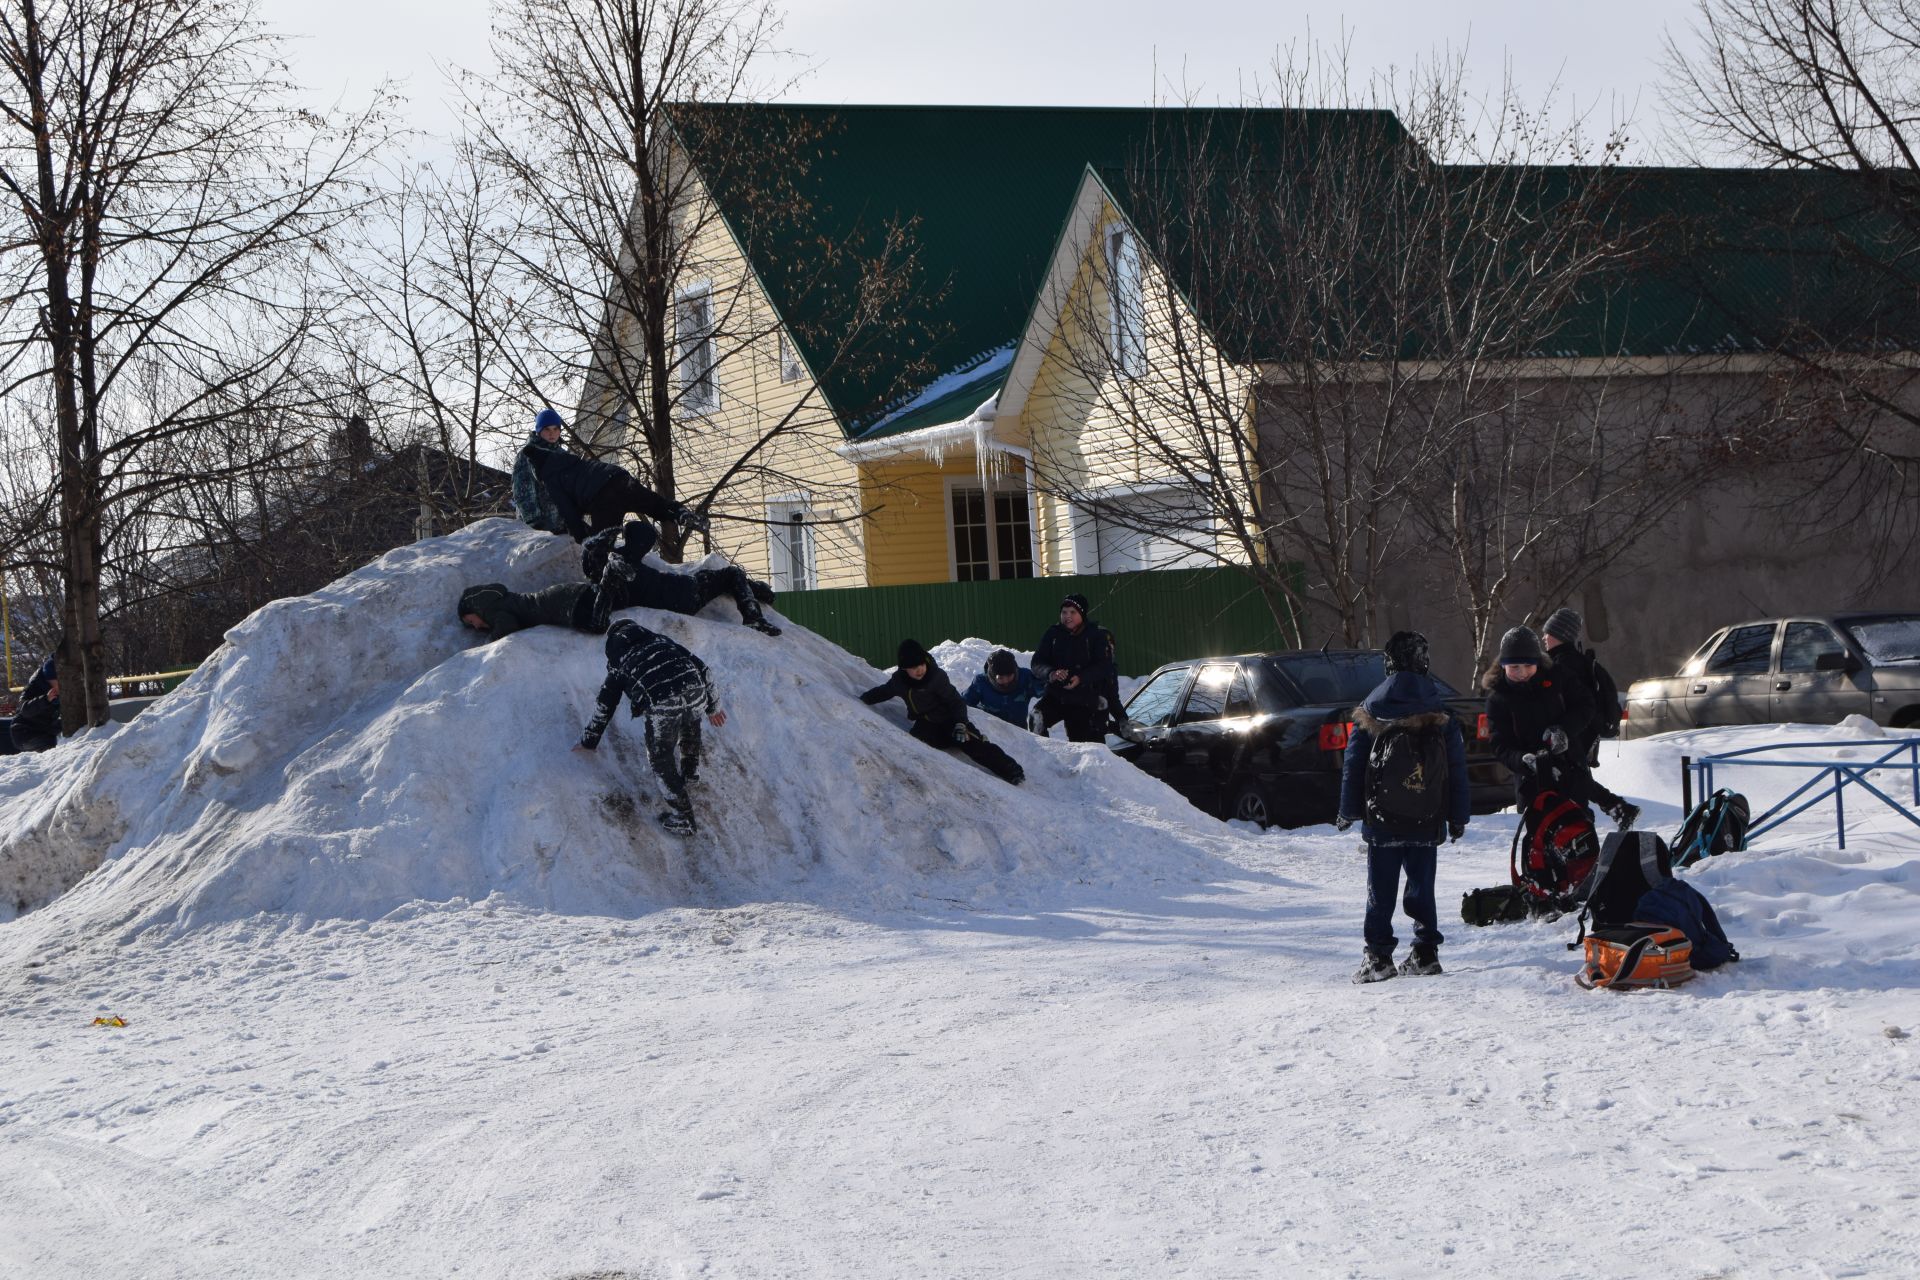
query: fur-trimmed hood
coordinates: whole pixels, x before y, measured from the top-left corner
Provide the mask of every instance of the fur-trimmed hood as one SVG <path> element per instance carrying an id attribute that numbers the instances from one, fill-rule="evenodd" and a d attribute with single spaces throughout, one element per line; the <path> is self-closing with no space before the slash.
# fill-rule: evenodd
<path id="1" fill-rule="evenodd" d="M 1370 712 L 1363 703 L 1354 713 L 1354 722 L 1357 727 L 1365 730 L 1377 738 L 1389 727 L 1397 727 L 1415 731 L 1430 728 L 1444 728 L 1451 720 L 1450 712 L 1443 710 L 1422 712 L 1395 718 L 1380 717 Z"/>

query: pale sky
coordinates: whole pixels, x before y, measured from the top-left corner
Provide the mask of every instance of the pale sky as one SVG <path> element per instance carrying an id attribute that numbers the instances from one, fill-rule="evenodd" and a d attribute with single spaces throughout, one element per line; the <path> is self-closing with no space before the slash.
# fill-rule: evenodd
<path id="1" fill-rule="evenodd" d="M 1497 89 L 1506 66 L 1530 103 L 1558 85 L 1561 112 L 1586 111 L 1596 133 L 1629 116 L 1641 141 L 1657 137 L 1663 113 L 1657 89 L 1663 31 L 1684 35 L 1692 6 L 1684 0 L 1619 0 L 1577 4 L 1562 0 L 1362 0 L 1342 6 L 1229 0 L 793 0 L 779 41 L 812 68 L 789 98 L 813 102 L 1131 105 L 1191 95 L 1208 102 L 1240 100 L 1242 79 L 1265 69 L 1277 48 L 1293 42 L 1337 43 L 1345 25 L 1355 72 L 1405 65 L 1447 49 L 1465 49 L 1476 83 Z M 477 0 L 262 0 L 263 15 L 276 30 L 299 37 L 289 48 L 295 78 L 327 95 L 358 103 L 383 76 L 408 80 L 410 124 L 435 133 L 454 127 L 438 63 L 487 67 L 488 5 Z"/>

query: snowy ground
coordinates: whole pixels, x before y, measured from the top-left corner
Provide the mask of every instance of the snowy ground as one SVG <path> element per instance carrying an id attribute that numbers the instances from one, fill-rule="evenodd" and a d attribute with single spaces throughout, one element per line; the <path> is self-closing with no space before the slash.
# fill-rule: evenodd
<path id="1" fill-rule="evenodd" d="M 802 633 L 770 642 L 716 616 L 672 624 L 713 661 L 732 714 L 698 803 L 711 829 L 687 844 L 658 835 L 625 716 L 596 760 L 566 754 L 598 678 L 591 642 L 550 632 L 469 650 L 437 596 L 473 572 L 526 586 L 561 574 L 561 550 L 496 522 L 398 557 L 241 630 L 184 696 L 115 734 L 0 769 L 0 866 L 15 894 L 53 899 L 0 929 L 0 1277 L 1354 1276 L 1920 1275 L 1920 832 L 1867 816 L 1840 854 L 1824 809 L 1772 842 L 1692 871 L 1747 958 L 1675 992 L 1580 992 L 1561 923 L 1472 930 L 1455 922 L 1461 892 L 1502 879 L 1512 818 L 1481 819 L 1442 859 L 1445 977 L 1352 987 L 1364 890 L 1354 840 L 1326 829 L 1266 834 L 1217 825 L 1098 750 L 995 733 L 1035 778 L 1020 791 L 905 739 L 897 720 L 849 698 L 873 673 Z M 1664 831 L 1677 825 L 1677 758 L 1731 744 L 1852 732 L 1767 727 L 1612 746 L 1603 773 Z"/>

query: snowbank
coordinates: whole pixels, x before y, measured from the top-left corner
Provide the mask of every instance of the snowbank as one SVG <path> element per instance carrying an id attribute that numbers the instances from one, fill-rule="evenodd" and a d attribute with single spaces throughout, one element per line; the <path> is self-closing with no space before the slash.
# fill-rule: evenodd
<path id="1" fill-rule="evenodd" d="M 460 588 L 493 579 L 523 590 L 578 576 L 573 543 L 493 519 L 449 536 L 400 549 L 308 597 L 278 601 L 246 620 L 187 683 L 123 730 L 0 766 L 0 887 L 8 915 L 45 904 L 80 881 L 52 914 L 68 928 L 183 928 L 265 914 L 284 921 L 378 918 L 414 903 L 499 898 L 540 909 L 628 915 L 666 904 L 788 897 L 884 905 L 946 894 L 1017 902 L 1031 888 L 1077 878 L 1203 873 L 1227 835 L 1165 788 L 1098 748 L 1050 744 L 995 722 L 981 726 L 1022 763 L 1030 782 L 1017 791 L 961 759 L 908 740 L 899 703 L 868 709 L 853 696 L 881 678 L 864 663 L 799 627 L 774 640 L 739 626 L 731 603 L 716 602 L 701 619 L 633 610 L 638 619 L 688 644 L 713 667 L 730 723 L 707 734 L 708 758 L 693 796 L 704 830 L 683 843 L 654 824 L 661 799 L 633 725 L 623 712 L 595 757 L 570 754 L 605 672 L 599 640 L 545 627 L 483 645 L 454 618 Z"/>

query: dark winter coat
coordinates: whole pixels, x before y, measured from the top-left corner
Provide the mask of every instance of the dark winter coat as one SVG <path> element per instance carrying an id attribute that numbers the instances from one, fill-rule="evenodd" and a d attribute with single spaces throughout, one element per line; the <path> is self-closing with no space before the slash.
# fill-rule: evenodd
<path id="1" fill-rule="evenodd" d="M 517 515 L 523 522 L 536 529 L 554 533 L 568 533 L 567 524 L 557 504 L 541 480 L 533 457 L 540 451 L 558 451 L 560 446 L 544 441 L 536 428 L 516 458 L 512 473 L 512 496 Z"/>
<path id="2" fill-rule="evenodd" d="M 12 719 L 13 728 L 24 735 L 58 737 L 61 725 L 61 710 L 59 698 L 51 693 L 51 686 L 58 673 L 54 658 L 49 657 L 29 680 L 24 689 L 19 707 Z"/>
<path id="3" fill-rule="evenodd" d="M 624 470 L 610 463 L 576 456 L 557 446 L 535 439 L 524 446 L 516 460 L 516 472 L 521 460 L 525 460 L 561 518 L 564 530 L 580 541 L 588 534 L 585 514 L 602 488 L 617 478 L 629 478 Z"/>
<path id="4" fill-rule="evenodd" d="M 1446 708 L 1445 696 L 1429 674 L 1398 671 L 1371 692 L 1356 711 L 1354 724 L 1343 759 L 1339 811 L 1342 816 L 1362 819 L 1362 835 L 1370 844 L 1421 847 L 1445 843 L 1448 823 L 1466 824 L 1472 815 L 1464 736 L 1458 723 Z M 1447 803 L 1444 817 L 1428 835 L 1381 832 L 1365 821 L 1370 755 L 1374 742 L 1390 728 L 1444 728 L 1447 756 Z"/>
<path id="5" fill-rule="evenodd" d="M 696 655 L 670 638 L 630 623 L 622 623 L 608 639 L 608 674 L 596 700 L 596 710 L 581 739 L 582 747 L 596 748 L 623 695 L 629 699 L 633 718 L 663 712 L 696 712 L 709 716 L 720 709 L 709 669 Z"/>
<path id="6" fill-rule="evenodd" d="M 1585 755 L 1582 736 L 1591 731 L 1595 717 L 1592 691 L 1584 679 L 1568 676 L 1549 658 L 1526 683 L 1517 685 L 1507 679 L 1499 666 L 1489 671 L 1482 681 L 1488 692 L 1486 711 L 1493 754 L 1515 775 L 1517 791 L 1523 796 L 1532 794 L 1535 779 L 1522 762 L 1522 756 L 1544 752 L 1547 728 L 1558 725 L 1570 741 L 1568 751 L 1552 763 L 1570 773 L 1575 797 L 1584 801 Z"/>
<path id="7" fill-rule="evenodd" d="M 901 670 L 897 670 L 883 683 L 861 694 L 861 700 L 870 705 L 898 697 L 905 702 L 910 722 L 925 720 L 937 728 L 951 729 L 954 724 L 969 723 L 966 704 L 941 668 L 930 662 L 925 676 L 917 681 L 910 678 Z"/>
<path id="8" fill-rule="evenodd" d="M 477 614 L 486 625 L 488 639 L 496 639 L 531 626 L 546 625 L 567 627 L 596 634 L 604 630 L 604 620 L 596 617 L 597 591 L 592 585 L 585 583 L 563 583 L 530 593 L 515 593 L 497 582 L 470 587 L 461 594 L 456 615 L 463 619 L 468 613 Z"/>
<path id="9" fill-rule="evenodd" d="M 1573 754 L 1585 760 L 1604 731 L 1617 723 L 1618 715 L 1617 689 L 1609 675 L 1603 683 L 1595 651 L 1570 644 L 1562 644 L 1551 650 L 1551 658 L 1564 681 L 1580 685 L 1589 695 L 1589 718 L 1586 726 L 1577 737 L 1570 734 L 1573 742 Z M 1609 707 L 1602 705 L 1603 688 L 1613 690 L 1614 706 Z"/>
<path id="10" fill-rule="evenodd" d="M 1002 720 L 1022 727 L 1026 726 L 1031 700 L 1044 692 L 1041 683 L 1028 668 L 1017 668 L 1014 687 L 1009 691 L 1003 691 L 986 672 L 976 676 L 962 697 L 968 706 L 984 710 Z"/>
<path id="11" fill-rule="evenodd" d="M 1077 634 L 1057 623 L 1047 630 L 1031 662 L 1031 674 L 1041 683 L 1043 694 L 1066 706 L 1095 707 L 1102 696 L 1113 700 L 1117 695 L 1117 670 L 1114 664 L 1112 636 L 1103 628 L 1087 618 Z M 1054 670 L 1063 670 L 1080 679 L 1079 687 L 1072 689 L 1050 683 Z"/>

